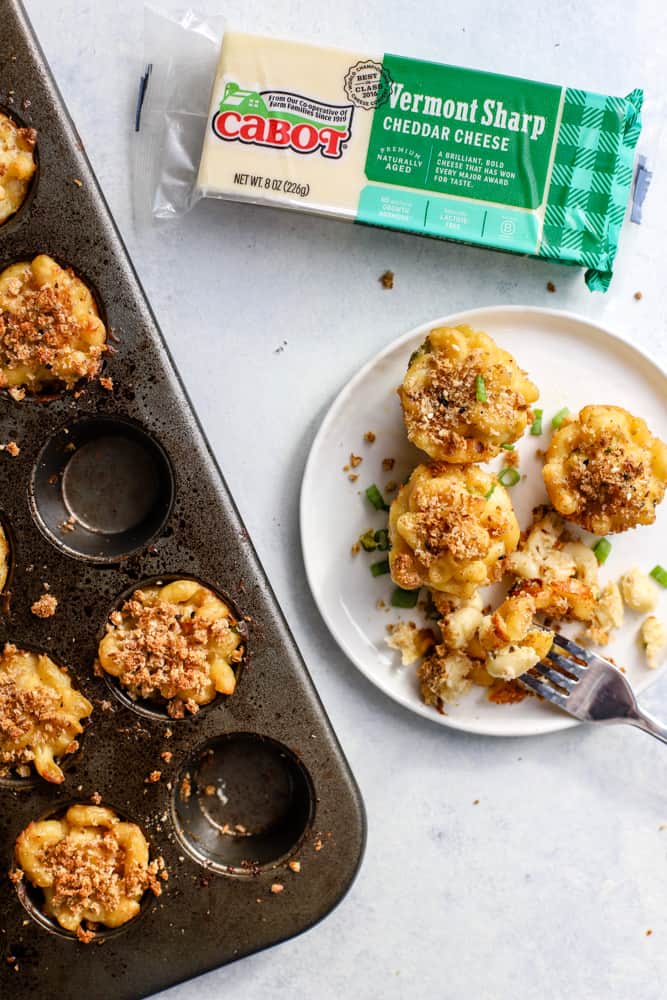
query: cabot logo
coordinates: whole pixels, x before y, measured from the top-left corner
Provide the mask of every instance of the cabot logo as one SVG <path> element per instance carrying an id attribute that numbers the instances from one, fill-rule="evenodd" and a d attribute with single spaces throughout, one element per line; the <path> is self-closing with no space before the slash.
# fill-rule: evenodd
<path id="1" fill-rule="evenodd" d="M 340 159 L 351 136 L 351 126 L 354 109 L 352 105 L 331 105 L 288 92 L 266 91 L 259 92 L 241 89 L 237 83 L 227 82 L 218 110 L 213 117 L 212 127 L 215 134 L 224 141 L 239 141 L 244 143 L 276 148 L 289 149 L 301 154 L 309 154 L 319 151 L 325 158 Z"/>

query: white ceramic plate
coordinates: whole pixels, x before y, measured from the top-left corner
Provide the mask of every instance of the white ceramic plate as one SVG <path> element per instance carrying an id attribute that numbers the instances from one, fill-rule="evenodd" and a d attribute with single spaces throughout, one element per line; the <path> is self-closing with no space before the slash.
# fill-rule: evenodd
<path id="1" fill-rule="evenodd" d="M 442 716 L 420 700 L 414 666 L 401 668 L 399 655 L 385 644 L 386 626 L 401 619 L 419 621 L 419 610 L 378 609 L 379 599 L 388 604 L 393 587 L 389 576 L 372 577 L 368 566 L 384 555 L 362 552 L 352 557 L 351 546 L 364 530 L 386 525 L 386 515 L 375 511 L 364 496 L 364 489 L 375 482 L 382 492 L 389 481 L 403 482 L 423 455 L 407 442 L 396 388 L 402 381 L 410 355 L 433 327 L 465 323 L 489 333 L 500 345 L 510 351 L 540 388 L 539 407 L 544 409 L 544 437 L 525 436 L 518 444 L 521 474 L 528 476 L 510 491 L 521 528 L 529 526 L 532 508 L 546 500 L 537 448 L 546 448 L 551 430 L 550 418 L 565 405 L 574 413 L 589 402 L 621 405 L 645 419 L 653 433 L 667 440 L 667 375 L 651 360 L 614 333 L 574 314 L 530 307 L 508 306 L 471 310 L 431 321 L 405 334 L 366 364 L 335 399 L 312 445 L 303 480 L 300 511 L 302 544 L 307 575 L 316 604 L 335 639 L 354 664 L 381 690 L 411 710 L 441 724 L 477 734 L 516 736 L 541 734 L 567 728 L 577 723 L 555 708 L 530 697 L 515 705 L 490 704 L 483 689 L 476 687 Z M 600 575 L 602 584 L 635 565 L 648 572 L 657 562 L 667 566 L 667 500 L 653 525 L 612 537 L 612 552 Z M 625 623 L 605 652 L 625 667 L 637 693 L 655 681 L 662 671 L 648 670 L 636 636 L 643 617 L 626 610 Z M 355 471 L 359 477 L 353 484 L 342 470 L 352 452 L 363 457 Z M 657 616 L 667 617 L 667 591 L 661 589 Z M 384 457 L 396 459 L 393 472 L 382 471 Z M 374 444 L 364 442 L 365 431 L 376 433 Z M 489 598 L 498 600 L 499 594 L 488 588 Z M 589 543 L 595 538 L 580 532 Z M 488 468 L 500 468 L 496 459 Z"/>

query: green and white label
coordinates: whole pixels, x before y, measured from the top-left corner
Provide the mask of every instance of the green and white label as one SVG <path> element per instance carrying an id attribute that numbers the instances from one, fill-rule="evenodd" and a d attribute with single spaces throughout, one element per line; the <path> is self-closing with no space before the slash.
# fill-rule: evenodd
<path id="1" fill-rule="evenodd" d="M 366 163 L 366 175 L 369 180 L 525 209 L 537 209 L 544 200 L 562 93 L 559 87 L 389 55 L 382 62 L 392 81 L 389 99 L 374 112 Z"/>

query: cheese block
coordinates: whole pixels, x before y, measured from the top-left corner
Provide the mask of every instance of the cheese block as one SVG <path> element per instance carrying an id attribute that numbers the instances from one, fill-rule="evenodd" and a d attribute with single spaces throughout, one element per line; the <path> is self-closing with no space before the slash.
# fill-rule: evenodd
<path id="1" fill-rule="evenodd" d="M 640 130 L 641 90 L 635 90 L 626 98 L 609 97 L 570 88 L 391 55 L 352 53 L 330 48 L 230 32 L 224 35 L 196 185 L 202 195 L 271 205 L 555 260 L 588 268 L 587 283 L 601 290 L 608 286 L 631 184 L 634 150 Z"/>

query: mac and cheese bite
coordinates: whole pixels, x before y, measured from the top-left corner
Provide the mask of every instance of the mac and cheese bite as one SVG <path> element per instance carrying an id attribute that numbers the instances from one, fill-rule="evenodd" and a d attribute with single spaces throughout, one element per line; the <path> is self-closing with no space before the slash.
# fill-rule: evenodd
<path id="1" fill-rule="evenodd" d="M 64 775 L 57 761 L 78 749 L 77 737 L 83 732 L 82 720 L 92 715 L 92 704 L 73 687 L 69 675 L 46 655 L 22 650 L 11 644 L 6 644 L 0 656 L 0 774 L 6 774 L 16 769 L 27 769 L 31 763 L 41 777 L 52 783 L 63 783 Z"/>
<path id="2" fill-rule="evenodd" d="M 40 254 L 32 260 L 12 264 L 0 274 L 0 388 L 23 389 L 33 393 L 64 387 L 70 391 L 82 379 L 91 379 L 98 374 L 106 344 L 106 329 L 99 316 L 94 298 L 87 286 L 69 269 L 64 269 L 46 254 Z"/>
<path id="3" fill-rule="evenodd" d="M 236 686 L 235 666 L 242 660 L 244 649 L 239 627 L 229 607 L 213 592 L 196 581 L 184 579 L 162 585 L 153 585 L 138 589 L 122 607 L 112 613 L 98 651 L 99 663 L 103 671 L 116 678 L 133 699 L 163 699 L 168 713 L 172 718 L 183 718 L 186 712 L 196 713 L 201 705 L 209 704 L 219 694 L 232 695 Z"/>
<path id="4" fill-rule="evenodd" d="M 528 422 L 530 405 L 538 399 L 540 393 L 509 353 L 498 346 L 488 335 L 465 326 L 434 329 L 411 358 L 403 384 L 398 390 L 409 440 L 439 462 L 464 463 L 486 461 L 499 453 L 504 443 L 514 442 L 523 434 Z"/>
<path id="5" fill-rule="evenodd" d="M 547 452 L 543 473 L 544 481 L 552 504 L 563 517 L 598 535 L 624 531 L 639 525 L 648 525 L 655 521 L 655 508 L 663 499 L 667 485 L 667 445 L 652 435 L 644 421 L 618 406 L 591 405 L 583 408 L 576 419 L 570 420 L 555 432 Z"/>
<path id="6" fill-rule="evenodd" d="M 0 593 L 2 592 L 6 584 L 9 571 L 10 561 L 10 551 L 7 538 L 1 522 L 0 523 Z"/>
<path id="7" fill-rule="evenodd" d="M 36 163 L 34 153 L 37 135 L 36 131 L 31 128 L 20 127 L 6 115 L 0 112 L 0 224 L 19 210 L 25 199 L 31 181 L 36 171 Z"/>
<path id="8" fill-rule="evenodd" d="M 389 560 L 392 580 L 404 589 L 414 589 L 424 586 L 460 598 L 470 598 L 478 588 L 501 578 L 504 558 L 515 549 L 519 538 L 519 528 L 508 493 L 496 479 L 476 466 L 453 466 L 441 463 L 429 466 L 418 465 L 393 502 L 389 514 L 389 529 L 391 544 Z"/>
<path id="9" fill-rule="evenodd" d="M 31 822 L 18 836 L 15 854 L 19 872 L 44 894 L 43 912 L 87 944 L 94 936 L 94 931 L 84 928 L 84 922 L 113 928 L 123 925 L 139 913 L 142 898 L 147 890 L 161 895 L 157 861 L 150 862 L 148 844 L 140 828 L 134 823 L 122 821 L 112 809 L 102 806 L 76 804 L 69 807 L 62 818 Z"/>

